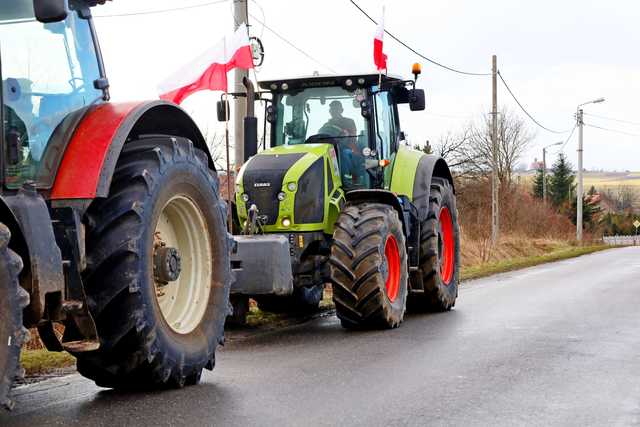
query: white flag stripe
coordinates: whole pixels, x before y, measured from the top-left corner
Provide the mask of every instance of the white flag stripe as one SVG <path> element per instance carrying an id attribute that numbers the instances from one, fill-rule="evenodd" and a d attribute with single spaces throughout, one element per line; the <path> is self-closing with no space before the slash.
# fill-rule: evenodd
<path id="1" fill-rule="evenodd" d="M 188 85 L 199 79 L 206 70 L 210 67 L 212 63 L 224 64 L 230 62 L 233 56 L 241 47 L 250 45 L 245 24 L 241 24 L 235 33 L 230 37 L 225 37 L 215 45 L 207 49 L 200 55 L 191 62 L 183 66 L 158 85 L 159 93 L 167 93 Z"/>

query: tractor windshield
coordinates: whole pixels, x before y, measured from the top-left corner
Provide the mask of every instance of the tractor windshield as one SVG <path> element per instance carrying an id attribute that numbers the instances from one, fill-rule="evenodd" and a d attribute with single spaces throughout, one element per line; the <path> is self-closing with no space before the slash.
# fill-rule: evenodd
<path id="1" fill-rule="evenodd" d="M 81 18 L 76 11 L 71 11 L 64 21 L 46 24 L 35 21 L 32 0 L 13 0 L 0 3 L 0 43 L 2 84 L 3 124 L 5 183 L 9 188 L 18 188 L 26 181 L 36 181 L 47 154 L 47 148 L 56 129 L 69 114 L 95 102 L 102 98 L 102 92 L 94 88 L 94 81 L 99 78 L 99 70 L 90 27 L 87 20 Z"/>
<path id="2" fill-rule="evenodd" d="M 274 145 L 289 145 L 318 142 L 330 142 L 335 146 L 339 161 L 343 183 L 347 186 L 367 186 L 368 177 L 365 172 L 363 151 L 368 147 L 369 122 L 362 116 L 360 103 L 368 98 L 366 89 L 360 88 L 353 91 L 348 91 L 340 87 L 325 87 L 321 88 L 310 88 L 294 94 L 283 94 L 275 98 L 276 117 L 276 125 L 272 132 Z"/>
<path id="3" fill-rule="evenodd" d="M 285 94 L 278 97 L 276 105 L 277 111 L 277 120 L 275 132 L 275 145 L 292 144 L 301 144 L 320 135 L 342 140 L 362 140 L 366 147 L 368 128 L 367 121 L 361 116 L 360 101 L 365 100 L 367 95 L 365 89 L 357 89 L 351 92 L 339 87 L 327 87 L 325 88 L 313 88 L 304 90 L 295 94 Z"/>

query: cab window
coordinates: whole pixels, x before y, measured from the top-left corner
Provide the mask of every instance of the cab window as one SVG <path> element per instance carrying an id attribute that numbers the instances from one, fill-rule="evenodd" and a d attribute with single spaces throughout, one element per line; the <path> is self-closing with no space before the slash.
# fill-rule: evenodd
<path id="1" fill-rule="evenodd" d="M 0 4 L 0 40 L 2 87 L 2 106 L 4 115 L 3 132 L 6 154 L 4 163 L 5 171 L 5 184 L 10 188 L 18 188 L 27 180 L 38 181 L 40 165 L 54 131 L 67 115 L 101 99 L 102 92 L 94 88 L 94 82 L 99 76 L 98 64 L 88 21 L 79 17 L 77 11 L 72 11 L 64 21 L 45 24 L 35 21 L 32 0 L 17 0 Z"/>
<path id="2" fill-rule="evenodd" d="M 394 107 L 389 92 L 378 92 L 375 96 L 376 122 L 376 138 L 379 154 L 381 159 L 391 159 L 395 145 L 397 133 Z"/>

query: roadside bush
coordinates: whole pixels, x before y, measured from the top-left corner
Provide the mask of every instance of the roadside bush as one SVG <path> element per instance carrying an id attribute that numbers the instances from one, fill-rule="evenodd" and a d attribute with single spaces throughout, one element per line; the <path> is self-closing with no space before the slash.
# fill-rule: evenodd
<path id="1" fill-rule="evenodd" d="M 531 195 L 528 189 L 513 184 L 503 187 L 500 192 L 500 241 L 497 247 L 491 246 L 491 182 L 483 176 L 476 179 L 459 179 L 456 183 L 457 203 L 461 228 L 462 260 L 463 266 L 512 257 L 532 255 L 572 241 L 575 235 L 575 227 L 567 217 L 555 211 L 553 207 L 544 205 L 543 201 Z"/>

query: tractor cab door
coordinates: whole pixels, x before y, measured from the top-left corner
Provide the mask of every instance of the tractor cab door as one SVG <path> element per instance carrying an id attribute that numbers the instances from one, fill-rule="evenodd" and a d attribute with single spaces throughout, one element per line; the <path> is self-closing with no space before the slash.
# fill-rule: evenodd
<path id="1" fill-rule="evenodd" d="M 67 116 L 103 99 L 103 92 L 95 87 L 94 83 L 101 77 L 96 50 L 88 17 L 83 15 L 75 6 L 76 2 L 70 1 L 71 8 L 65 20 L 43 24 L 35 19 L 32 0 L 13 0 L 0 2 L 0 31 L 2 114 L 3 119 L 2 128 L 3 154 L 4 185 L 11 189 L 20 188 L 25 181 L 32 181 L 42 188 L 50 187 L 54 178 L 45 166 L 48 150 L 55 151 L 50 146 L 54 132 Z"/>
<path id="2" fill-rule="evenodd" d="M 375 93 L 374 98 L 375 120 L 373 120 L 375 148 L 377 159 L 381 165 L 388 165 L 382 166 L 382 171 L 379 170 L 381 177 L 378 181 L 376 187 L 381 188 L 388 188 L 390 181 L 391 164 L 392 164 L 398 149 L 399 130 L 396 107 L 390 92 L 385 91 Z"/>

